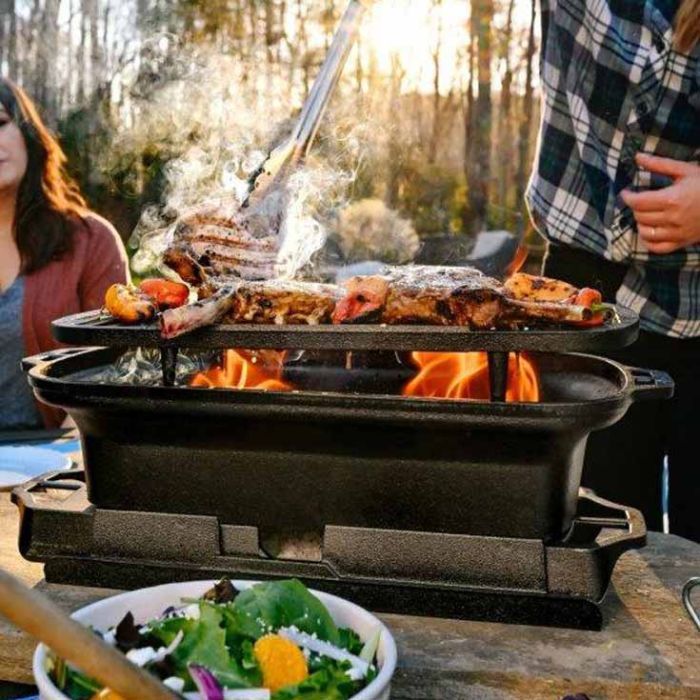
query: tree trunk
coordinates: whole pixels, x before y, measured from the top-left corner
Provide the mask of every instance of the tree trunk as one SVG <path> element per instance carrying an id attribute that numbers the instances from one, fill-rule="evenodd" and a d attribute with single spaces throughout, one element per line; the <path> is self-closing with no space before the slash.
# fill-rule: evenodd
<path id="1" fill-rule="evenodd" d="M 400 192 L 402 160 L 406 145 L 397 123 L 390 128 L 388 147 L 387 171 L 388 169 L 386 200 L 387 205 L 393 209 L 398 208 L 400 201 Z M 391 61 L 391 82 L 389 103 L 392 115 L 400 114 L 403 82 L 405 78 L 405 70 L 401 63 L 400 58 L 395 55 Z"/>
<path id="2" fill-rule="evenodd" d="M 15 0 L 8 0 L 8 7 L 9 16 L 8 23 L 8 57 L 7 61 L 8 67 L 8 74 L 11 80 L 19 80 L 19 63 L 17 39 L 17 25 L 16 4 Z"/>
<path id="3" fill-rule="evenodd" d="M 7 41 L 9 10 L 10 0 L 0 0 L 0 74 L 4 74 L 7 60 Z"/>
<path id="4" fill-rule="evenodd" d="M 82 0 L 80 14 L 80 44 L 77 52 L 78 76 L 77 101 L 80 106 L 84 105 L 87 92 L 86 80 L 87 82 L 87 73 L 86 69 L 87 59 L 88 28 L 89 6 L 91 0 Z"/>
<path id="5" fill-rule="evenodd" d="M 90 48 L 90 69 L 92 77 L 92 89 L 97 90 L 101 84 L 104 78 L 104 70 L 102 44 L 101 44 L 99 28 L 99 10 L 100 0 L 90 0 L 89 7 Z"/>
<path id="6" fill-rule="evenodd" d="M 433 120 L 428 152 L 428 162 L 433 165 L 437 159 L 440 136 L 442 131 L 441 116 L 441 67 L 443 26 L 441 16 L 438 20 L 438 32 L 432 55 L 433 66 L 434 70 L 433 93 Z M 431 12 L 436 13 L 440 13 L 443 4 L 443 0 L 432 0 L 431 7 Z"/>
<path id="7" fill-rule="evenodd" d="M 472 174 L 472 164 L 474 152 L 473 136 L 474 130 L 475 95 L 474 90 L 477 38 L 477 14 L 472 3 L 469 27 L 468 68 L 468 74 L 466 88 L 466 97 L 464 109 L 464 157 L 463 166 L 465 182 L 469 191 Z M 472 216 L 470 202 L 466 201 L 462 214 L 462 232 L 466 234 L 471 231 L 471 220 Z"/>
<path id="8" fill-rule="evenodd" d="M 536 2 L 532 0 L 531 18 L 526 56 L 526 79 L 523 110 L 520 126 L 519 137 L 519 148 L 518 169 L 516 179 L 516 200 L 519 207 L 523 208 L 526 185 L 530 168 L 530 135 L 532 123 L 533 99 L 534 94 L 533 85 L 534 62 L 536 49 L 535 42 L 536 12 Z M 519 223 L 518 233 L 522 234 L 524 230 L 526 217 L 522 216 Z"/>
<path id="9" fill-rule="evenodd" d="M 492 111 L 491 82 L 492 37 L 491 29 L 494 13 L 494 0 L 474 0 L 473 10 L 476 14 L 475 20 L 478 40 L 477 65 L 478 94 L 475 105 L 472 137 L 474 148 L 472 159 L 472 167 L 468 183 L 470 206 L 472 217 L 471 232 L 479 232 L 487 226 L 487 219 L 491 173 L 490 161 L 491 155 Z"/>
<path id="10" fill-rule="evenodd" d="M 58 116 L 58 81 L 57 70 L 58 38 L 58 16 L 60 8 L 61 0 L 46 0 L 41 17 L 40 30 L 40 39 L 37 43 L 37 67 L 36 71 L 35 96 L 49 125 L 54 126 Z"/>
<path id="11" fill-rule="evenodd" d="M 501 208 L 501 224 L 502 228 L 508 228 L 508 220 L 509 206 L 508 195 L 512 172 L 511 165 L 513 160 L 511 120 L 512 98 L 513 68 L 510 55 L 513 32 L 513 16 L 515 0 L 510 0 L 508 8 L 504 41 L 502 48 L 502 59 L 505 64 L 504 76 L 502 81 L 501 100 L 499 114 L 499 138 L 500 160 L 499 185 L 499 204 Z"/>

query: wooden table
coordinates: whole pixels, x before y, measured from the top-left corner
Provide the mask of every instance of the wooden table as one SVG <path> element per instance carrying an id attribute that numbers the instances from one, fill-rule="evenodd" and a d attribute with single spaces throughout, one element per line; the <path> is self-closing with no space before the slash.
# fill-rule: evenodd
<path id="1" fill-rule="evenodd" d="M 684 582 L 693 575 L 700 575 L 700 546 L 675 537 L 652 534 L 648 548 L 624 555 L 618 565 L 605 607 L 606 625 L 602 633 L 396 616 L 382 616 L 398 640 L 400 661 L 392 695 L 393 700 L 506 700 L 520 698 L 531 700 L 557 699 L 567 694 L 586 693 L 592 698 L 629 700 L 677 698 L 700 699 L 700 637 L 681 606 L 679 593 Z M 69 611 L 112 593 L 108 591 L 47 584 L 43 579 L 41 566 L 24 562 L 16 551 L 17 515 L 6 494 L 0 494 L 0 565 L 51 596 L 62 607 Z M 0 681 L 31 682 L 32 641 L 0 620 Z"/>

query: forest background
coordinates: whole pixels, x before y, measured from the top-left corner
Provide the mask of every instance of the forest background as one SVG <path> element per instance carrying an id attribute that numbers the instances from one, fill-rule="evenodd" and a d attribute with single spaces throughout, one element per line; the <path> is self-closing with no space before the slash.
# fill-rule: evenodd
<path id="1" fill-rule="evenodd" d="M 318 71 L 346 2 L 339 0 L 0 0 L 0 72 L 19 83 L 33 96 L 67 152 L 71 171 L 94 209 L 112 221 L 127 241 L 134 228 L 158 227 L 161 217 L 226 186 L 227 177 L 241 178 L 290 127 Z M 476 232 L 501 229 L 528 236 L 537 249 L 522 201 L 534 154 L 539 115 L 536 0 L 378 0 L 366 18 L 308 165 L 328 175 L 324 223 L 346 262 L 374 258 L 403 262 L 415 256 L 421 242 L 432 236 L 468 245 Z"/>

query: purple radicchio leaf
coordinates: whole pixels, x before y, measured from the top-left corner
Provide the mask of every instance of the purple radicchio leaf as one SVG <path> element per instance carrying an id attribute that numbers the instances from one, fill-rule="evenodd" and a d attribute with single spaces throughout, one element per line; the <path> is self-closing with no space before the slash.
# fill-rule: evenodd
<path id="1" fill-rule="evenodd" d="M 223 689 L 214 675 L 210 671 L 203 667 L 198 665 L 193 664 L 188 666 L 188 670 L 193 680 L 204 700 L 224 700 L 224 696 Z"/>

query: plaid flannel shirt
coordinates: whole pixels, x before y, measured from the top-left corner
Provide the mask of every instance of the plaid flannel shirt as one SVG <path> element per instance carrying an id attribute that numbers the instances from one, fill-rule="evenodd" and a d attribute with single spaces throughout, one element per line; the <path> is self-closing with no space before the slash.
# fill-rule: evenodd
<path id="1" fill-rule="evenodd" d="M 541 0 L 543 27 L 542 75 L 543 91 L 543 119 L 536 165 L 526 197 L 534 224 L 548 240 L 581 248 L 629 267 L 616 301 L 639 312 L 643 329 L 675 337 L 700 337 L 700 244 L 668 255 L 650 255 L 640 243 L 633 215 L 618 196 L 624 188 L 653 189 L 670 185 L 668 180 L 639 171 L 634 159 L 638 151 L 685 161 L 700 161 L 700 46 L 687 56 L 673 49 L 673 20 L 680 0 Z"/>

